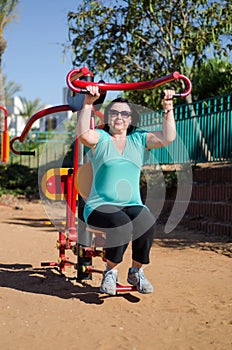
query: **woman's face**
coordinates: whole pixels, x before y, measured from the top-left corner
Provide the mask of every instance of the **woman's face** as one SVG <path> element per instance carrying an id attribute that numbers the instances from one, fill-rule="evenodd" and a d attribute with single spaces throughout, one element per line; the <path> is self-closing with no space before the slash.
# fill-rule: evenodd
<path id="1" fill-rule="evenodd" d="M 126 131 L 130 125 L 132 120 L 130 107 L 127 103 L 117 102 L 111 106 L 111 107 L 108 113 L 108 123 L 110 130 L 111 133 L 115 133 L 119 132 Z"/>

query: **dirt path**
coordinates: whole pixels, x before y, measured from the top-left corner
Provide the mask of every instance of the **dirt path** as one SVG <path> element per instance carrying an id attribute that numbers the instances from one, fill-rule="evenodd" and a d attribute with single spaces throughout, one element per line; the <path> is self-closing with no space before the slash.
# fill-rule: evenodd
<path id="1" fill-rule="evenodd" d="M 179 229 L 165 236 L 159 228 L 151 256 L 151 263 L 146 269 L 146 274 L 155 286 L 155 292 L 151 295 L 142 295 L 138 293 L 126 293 L 111 297 L 99 294 L 98 287 L 102 276 L 95 274 L 92 281 L 88 281 L 84 287 L 75 281 L 75 269 L 67 269 L 68 279 L 62 277 L 54 270 L 40 267 L 41 261 L 57 261 L 58 254 L 56 248 L 57 233 L 52 226 L 43 225 L 47 217 L 41 203 L 10 203 L 0 204 L 0 233 L 1 237 L 0 254 L 0 329 L 2 350 L 52 350 L 56 349 L 71 350 L 87 349 L 108 350 L 218 350 L 232 350 L 232 271 L 231 244 L 191 232 Z M 125 282 L 127 268 L 130 263 L 130 249 L 128 249 L 123 263 L 120 267 L 121 282 Z M 97 257 L 94 261 L 96 267 L 103 268 L 103 263 Z"/>

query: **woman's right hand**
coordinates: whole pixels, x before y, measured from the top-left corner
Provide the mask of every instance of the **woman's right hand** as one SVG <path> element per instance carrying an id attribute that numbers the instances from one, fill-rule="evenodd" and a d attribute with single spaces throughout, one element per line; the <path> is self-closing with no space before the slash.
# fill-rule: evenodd
<path id="1" fill-rule="evenodd" d="M 89 91 L 89 94 L 86 94 L 85 97 L 85 101 L 84 103 L 88 105 L 92 105 L 100 96 L 100 94 L 98 86 L 97 86 L 90 85 L 85 88 Z"/>

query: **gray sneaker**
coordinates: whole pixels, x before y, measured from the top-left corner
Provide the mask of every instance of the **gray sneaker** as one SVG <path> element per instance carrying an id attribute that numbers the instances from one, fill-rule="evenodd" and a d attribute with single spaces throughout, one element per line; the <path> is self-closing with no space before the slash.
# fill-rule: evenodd
<path id="1" fill-rule="evenodd" d="M 106 271 L 104 272 L 103 277 L 100 288 L 100 292 L 112 295 L 116 295 L 116 287 L 118 276 L 118 270 L 116 269 L 111 269 L 113 270 Z"/>
<path id="2" fill-rule="evenodd" d="M 139 292 L 145 294 L 152 293 L 154 289 L 153 288 L 152 284 L 147 280 L 142 269 L 140 268 L 130 268 L 128 272 L 128 277 L 127 279 L 128 283 L 134 286 L 136 286 Z"/>

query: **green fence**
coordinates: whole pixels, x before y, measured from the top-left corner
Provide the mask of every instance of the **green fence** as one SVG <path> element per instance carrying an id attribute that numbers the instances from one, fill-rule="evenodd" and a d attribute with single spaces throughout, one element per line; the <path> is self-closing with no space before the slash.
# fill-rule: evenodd
<path id="1" fill-rule="evenodd" d="M 201 101 L 188 105 L 179 105 L 175 107 L 175 116 L 177 132 L 177 138 L 172 144 L 164 148 L 152 150 L 148 153 L 147 164 L 167 164 L 193 162 L 191 163 L 213 162 L 232 161 L 232 109 L 231 94 L 220 96 Z M 36 167 L 55 161 L 64 164 L 68 158 L 67 154 L 71 152 L 72 147 L 75 136 L 71 133 L 54 131 L 50 132 L 36 132 L 34 131 L 29 133 L 28 137 L 20 148 L 24 150 L 28 150 L 35 149 L 35 157 L 27 156 L 17 156 L 11 153 L 10 161 L 32 167 Z M 162 111 L 148 112 L 141 115 L 140 124 L 140 129 L 153 130 L 157 130 L 161 127 L 162 121 Z"/>
<path id="2" fill-rule="evenodd" d="M 227 95 L 216 97 L 201 101 L 188 105 L 180 105 L 175 107 L 175 116 L 177 132 L 177 138 L 172 144 L 164 148 L 152 150 L 147 163 L 152 164 L 156 162 L 160 164 L 185 163 L 189 161 L 193 163 L 232 161 L 232 108 L 231 93 Z M 150 130 L 160 129 L 161 124 L 161 117 L 158 112 L 145 115 L 141 118 L 140 126 L 145 129 Z M 160 120 L 154 126 L 154 120 Z"/>

